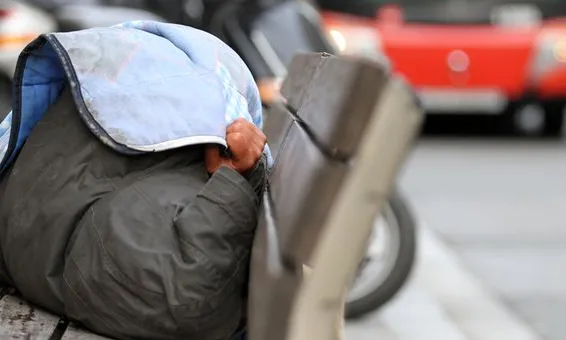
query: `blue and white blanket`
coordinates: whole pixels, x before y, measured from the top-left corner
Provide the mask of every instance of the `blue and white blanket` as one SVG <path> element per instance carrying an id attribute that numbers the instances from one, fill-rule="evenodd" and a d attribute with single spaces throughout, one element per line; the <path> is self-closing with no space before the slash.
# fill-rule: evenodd
<path id="1" fill-rule="evenodd" d="M 26 47 L 20 56 L 14 79 L 14 95 L 13 110 L 0 125 L 0 174 L 10 164 L 33 128 L 47 110 L 58 98 L 67 79 L 81 117 L 90 130 L 104 143 L 118 152 L 125 154 L 161 151 L 194 144 L 213 143 L 225 145 L 226 126 L 236 119 L 242 117 L 262 128 L 262 108 L 258 89 L 250 72 L 238 55 L 220 40 L 205 32 L 185 26 L 147 21 L 137 21 L 106 28 L 99 28 L 67 33 L 55 33 L 43 35 Z M 265 150 L 270 160 L 269 149 Z"/>

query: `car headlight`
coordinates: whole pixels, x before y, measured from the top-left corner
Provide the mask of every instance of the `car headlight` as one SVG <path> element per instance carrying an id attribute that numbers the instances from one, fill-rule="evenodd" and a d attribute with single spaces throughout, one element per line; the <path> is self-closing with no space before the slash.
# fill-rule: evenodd
<path id="1" fill-rule="evenodd" d="M 328 32 L 332 41 L 340 53 L 345 54 L 368 55 L 374 55 L 380 51 L 380 38 L 376 30 L 371 28 L 331 28 Z"/>
<path id="2" fill-rule="evenodd" d="M 330 28 L 328 31 L 329 39 L 340 53 L 346 55 L 354 55 L 361 56 L 379 61 L 390 69 L 390 61 L 382 54 L 381 37 L 375 28 L 357 28 L 344 27 L 342 28 Z"/>
<path id="3" fill-rule="evenodd" d="M 532 66 L 531 67 L 531 77 L 536 79 L 547 73 L 552 71 L 561 66 L 566 64 L 566 31 L 561 34 L 543 34 L 538 40 L 535 47 L 535 54 Z"/>

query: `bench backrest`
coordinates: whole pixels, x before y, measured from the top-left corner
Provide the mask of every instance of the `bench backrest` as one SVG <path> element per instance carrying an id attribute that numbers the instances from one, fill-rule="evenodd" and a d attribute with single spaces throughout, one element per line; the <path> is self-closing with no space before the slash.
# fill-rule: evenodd
<path id="1" fill-rule="evenodd" d="M 392 80 L 385 67 L 375 62 L 356 58 L 336 57 L 326 54 L 305 54 L 295 57 L 281 91 L 286 101 L 274 105 L 267 114 L 264 128 L 275 160 L 270 177 L 270 184 L 265 196 L 253 250 L 249 310 L 249 340 L 293 340 L 301 336 L 300 322 L 294 319 L 299 315 L 306 317 L 313 297 L 300 293 L 309 287 L 302 279 L 302 266 L 326 254 L 318 249 L 329 242 L 322 242 L 328 232 L 336 229 L 332 222 L 337 209 L 352 218 L 352 212 L 364 215 L 346 221 L 339 229 L 346 232 L 350 229 L 358 235 L 358 239 L 369 235 L 373 218 L 379 213 L 380 203 L 377 197 L 362 197 L 371 200 L 370 204 L 362 202 L 359 211 L 344 203 L 356 197 L 344 197 L 345 194 L 358 196 L 375 193 L 386 197 L 420 123 L 421 116 L 415 101 L 407 87 L 397 80 Z M 340 285 L 344 289 L 363 253 L 363 240 L 353 244 L 336 244 L 337 247 L 352 249 L 351 255 L 337 272 L 343 278 L 336 281 L 335 289 L 327 293 L 339 300 L 341 293 L 336 291 Z M 390 147 L 390 151 L 371 159 L 371 143 L 380 137 L 393 135 L 390 140 L 379 141 L 390 146 L 375 146 L 375 150 Z M 370 192 L 353 192 L 355 186 L 366 180 Z M 320 275 L 325 270 L 314 263 L 314 271 Z M 330 340 L 319 331 L 319 339 Z M 307 339 L 317 340 L 313 332 Z M 394 134 L 387 127 L 396 127 Z M 351 225 L 359 222 L 364 225 L 358 226 Z"/>

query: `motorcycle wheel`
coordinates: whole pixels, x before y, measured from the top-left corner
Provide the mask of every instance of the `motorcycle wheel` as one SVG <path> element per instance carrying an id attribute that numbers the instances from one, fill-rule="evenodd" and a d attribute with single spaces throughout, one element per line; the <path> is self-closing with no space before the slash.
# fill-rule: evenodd
<path id="1" fill-rule="evenodd" d="M 399 193 L 395 192 L 385 207 L 381 216 L 376 221 L 366 257 L 360 267 L 360 271 L 348 293 L 346 301 L 346 319 L 357 319 L 380 308 L 392 299 L 403 287 L 410 275 L 414 264 L 416 251 L 416 225 L 413 217 L 403 198 Z"/>

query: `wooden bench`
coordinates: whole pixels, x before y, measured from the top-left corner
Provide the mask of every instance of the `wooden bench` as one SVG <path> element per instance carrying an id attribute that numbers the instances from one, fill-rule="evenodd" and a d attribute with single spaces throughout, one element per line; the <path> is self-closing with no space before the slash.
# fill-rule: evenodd
<path id="1" fill-rule="evenodd" d="M 343 306 L 343 295 L 352 281 L 359 263 L 365 252 L 374 221 L 390 194 L 397 175 L 415 136 L 422 119 L 422 113 L 412 93 L 402 81 L 387 74 L 386 68 L 376 62 L 361 59 L 312 54 L 296 56 L 282 87 L 284 102 L 278 103 L 268 112 L 264 128 L 276 162 L 271 173 L 253 249 L 249 307 L 249 340 L 334 340 L 336 317 Z M 309 264 L 313 270 L 305 281 L 302 274 L 303 264 Z"/>
<path id="2" fill-rule="evenodd" d="M 411 93 L 402 82 L 389 76 L 379 64 L 370 61 L 319 54 L 306 54 L 295 57 L 281 91 L 286 101 L 275 104 L 267 114 L 265 129 L 275 161 L 270 177 L 269 189 L 266 193 L 253 251 L 249 307 L 249 340 L 331 340 L 333 335 L 332 324 L 342 302 L 342 294 L 348 286 L 365 251 L 365 244 L 375 218 L 389 194 L 397 174 L 414 137 L 422 117 Z M 12 289 L 0 289 L 0 337 L 20 339 L 107 339 L 91 333 L 68 321 L 31 306 L 18 297 Z M 306 262 L 315 268 L 308 280 L 303 280 L 302 267 Z"/>

